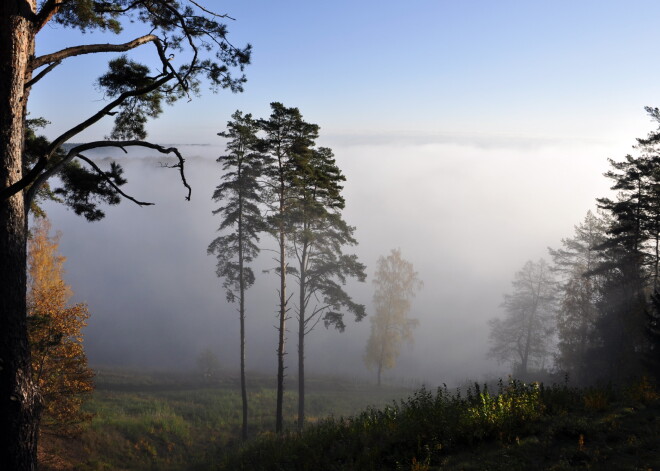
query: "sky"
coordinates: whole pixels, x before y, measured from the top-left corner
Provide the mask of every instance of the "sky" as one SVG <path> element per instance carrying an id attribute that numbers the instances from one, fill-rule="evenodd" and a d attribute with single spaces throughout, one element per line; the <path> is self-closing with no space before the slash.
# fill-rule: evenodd
<path id="1" fill-rule="evenodd" d="M 183 202 L 184 192 L 174 172 L 158 167 L 159 157 L 142 150 L 125 157 L 109 151 L 95 155 L 102 163 L 108 155 L 124 163 L 130 194 L 157 205 L 141 209 L 128 202 L 107 209 L 105 221 L 90 224 L 54 204 L 47 208 L 55 228 L 62 231 L 61 248 L 76 301 L 88 302 L 92 315 L 85 339 L 92 363 L 181 368 L 192 365 L 199 350 L 211 346 L 229 368 L 237 364 L 237 317 L 234 307 L 227 304 L 206 249 L 220 223 L 211 216 L 211 194 L 221 175 L 215 159 L 223 153 L 224 142 L 217 136 L 236 109 L 266 118 L 272 101 L 298 107 L 308 121 L 321 125 L 319 144 L 332 148 L 347 179 L 345 219 L 355 227 L 359 246 L 354 249 L 372 275 L 378 257 L 397 247 L 415 266 L 424 284 L 411 313 L 421 321 L 413 344 L 404 348 L 398 367 L 389 373 L 391 380 L 433 382 L 478 379 L 507 370 L 488 358 L 488 319 L 502 314 L 500 305 L 514 274 L 528 260 L 547 256 L 547 247 L 557 247 L 601 196 L 608 195 L 607 158 L 620 159 L 631 152 L 635 139 L 654 129 L 643 106 L 660 106 L 659 63 L 653 60 L 659 39 L 660 3 L 649 1 L 524 2 L 520 1 L 341 1 L 327 2 L 242 0 L 204 3 L 236 19 L 228 23 L 232 43 L 241 46 L 248 42 L 255 48 L 244 93 L 219 92 L 167 107 L 162 117 L 148 125 L 149 138 L 158 143 L 180 145 L 186 156 L 193 201 Z M 51 139 L 104 106 L 103 97 L 93 84 L 112 55 L 76 57 L 52 71 L 31 93 L 29 111 L 52 122 L 44 131 Z M 368 320 L 349 324 L 345 333 L 315 331 L 309 341 L 309 372 L 368 376 L 361 360 L 370 326 Z M 275 280 L 273 275 L 262 275 L 255 287 L 248 336 L 248 367 L 275 372 Z M 122 42 L 147 32 L 132 24 L 121 36 L 85 34 L 50 25 L 37 38 L 37 55 L 81 43 Z M 346 288 L 370 310 L 372 288 L 369 282 Z M 104 122 L 73 140 L 101 139 L 110 131 L 111 122 Z M 135 52 L 137 58 L 153 64 L 149 45 Z M 264 255 L 257 264 L 266 269 L 270 261 Z M 296 352 L 293 331 L 288 350 Z"/>

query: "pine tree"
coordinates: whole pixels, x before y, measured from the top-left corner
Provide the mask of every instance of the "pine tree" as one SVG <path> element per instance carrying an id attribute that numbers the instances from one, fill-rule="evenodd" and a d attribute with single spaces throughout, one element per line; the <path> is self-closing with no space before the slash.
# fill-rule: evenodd
<path id="1" fill-rule="evenodd" d="M 660 161 L 646 154 L 636 158 L 629 155 L 621 162 L 610 161 L 612 169 L 604 175 L 613 180 L 612 190 L 617 191 L 616 199 L 604 198 L 598 199 L 599 208 L 608 213 L 610 220 L 606 238 L 599 248 L 602 252 L 603 261 L 593 272 L 602 278 L 602 296 L 598 302 L 599 313 L 595 329 L 597 344 L 590 352 L 587 367 L 596 378 L 621 381 L 641 373 L 641 362 L 645 341 L 644 329 L 647 304 L 647 292 L 655 284 L 657 261 L 652 249 L 654 236 L 651 222 L 656 216 L 652 209 L 654 171 Z"/>
<path id="2" fill-rule="evenodd" d="M 92 417 L 81 409 L 85 397 L 93 388 L 93 372 L 87 365 L 87 359 L 84 351 L 82 330 L 89 316 L 87 306 L 83 304 L 67 305 L 73 292 L 63 279 L 63 265 L 66 259 L 58 254 L 59 236 L 49 236 L 50 224 L 46 218 L 40 218 L 33 229 L 28 245 L 28 269 L 29 279 L 28 302 L 28 322 L 32 364 L 32 375 L 42 399 L 43 411 L 40 422 L 40 431 L 69 437 L 79 431 L 79 425 Z"/>
<path id="3" fill-rule="evenodd" d="M 368 341 L 364 358 L 366 366 L 370 369 L 375 367 L 377 372 L 377 385 L 381 385 L 382 370 L 393 368 L 400 353 L 403 343 L 412 341 L 412 331 L 420 322 L 416 319 L 408 318 L 414 296 L 422 288 L 422 282 L 410 261 L 404 260 L 399 249 L 393 249 L 387 257 L 380 257 L 377 262 L 377 267 L 373 281 L 375 288 L 373 300 L 375 313 L 371 320 L 371 334 Z"/>
<path id="4" fill-rule="evenodd" d="M 295 257 L 296 269 L 289 272 L 298 280 L 298 305 L 296 311 L 298 323 L 298 429 L 303 430 L 305 414 L 305 338 L 322 319 L 326 327 L 333 326 L 342 333 L 345 329 L 344 312 L 352 313 L 359 322 L 365 315 L 364 306 L 354 302 L 343 288 L 348 278 L 354 278 L 362 282 L 365 278 L 364 267 L 355 256 L 343 253 L 343 247 L 357 245 L 353 235 L 355 229 L 345 223 L 340 214 L 346 203 L 341 195 L 342 184 L 345 178 L 336 164 L 332 151 L 328 148 L 307 148 L 296 151 L 294 160 L 296 169 L 292 192 L 294 199 L 290 210 L 291 230 L 287 235 L 290 251 Z"/>
<path id="5" fill-rule="evenodd" d="M 221 207 L 213 211 L 213 215 L 220 215 L 222 221 L 218 230 L 227 233 L 214 239 L 208 247 L 208 254 L 215 254 L 218 259 L 216 273 L 222 279 L 228 302 L 238 302 L 238 307 L 240 326 L 240 366 L 242 409 L 242 437 L 247 440 L 248 428 L 248 403 L 245 370 L 246 348 L 245 321 L 246 312 L 245 305 L 245 291 L 254 284 L 255 276 L 249 265 L 258 254 L 259 231 L 264 227 L 260 206 L 262 199 L 258 178 L 262 176 L 263 168 L 263 159 L 257 150 L 259 142 L 257 137 L 258 125 L 250 114 L 244 115 L 238 110 L 227 124 L 228 131 L 218 134 L 229 139 L 227 146 L 228 154 L 217 159 L 223 169 L 222 183 L 217 186 L 213 194 L 213 201 L 224 203 Z"/>
<path id="6" fill-rule="evenodd" d="M 276 432 L 283 432 L 283 406 L 285 369 L 284 360 L 286 353 L 286 322 L 288 318 L 290 296 L 287 292 L 288 255 L 287 246 L 287 235 L 292 231 L 291 209 L 295 198 L 294 187 L 298 169 L 296 161 L 297 155 L 307 152 L 318 135 L 318 126 L 304 122 L 298 108 L 288 108 L 274 101 L 271 105 L 271 117 L 259 121 L 261 129 L 265 136 L 263 140 L 263 149 L 266 160 L 267 201 L 271 214 L 267 219 L 269 231 L 277 240 L 277 264 L 276 271 L 279 277 L 278 302 L 278 322 L 277 327 L 278 335 L 277 360 Z"/>
<path id="7" fill-rule="evenodd" d="M 646 330 L 646 334 L 648 342 L 648 347 L 644 359 L 644 364 L 647 371 L 658 381 L 660 381 L 660 292 L 656 289 L 651 296 L 649 306 L 646 313 L 647 317 Z"/>
<path id="8" fill-rule="evenodd" d="M 49 178 L 57 174 L 62 175 L 62 199 L 91 220 L 103 216 L 97 210 L 98 198 L 112 203 L 119 194 L 141 205 L 148 204 L 127 196 L 120 188 L 123 178 L 117 165 L 106 172 L 85 155 L 88 150 L 106 147 L 144 147 L 177 157 L 176 168 L 190 198 L 190 189 L 185 178 L 183 157 L 177 149 L 145 141 L 147 121 L 161 115 L 162 105 L 197 94 L 205 82 L 215 89 L 242 90 L 245 79 L 242 72 L 250 60 L 251 47 L 237 48 L 228 41 L 228 29 L 222 22 L 227 16 L 209 11 L 195 1 L 141 0 L 129 2 L 118 0 L 95 2 L 88 0 L 0 1 L 0 176 L 0 259 L 4 267 L 0 272 L 0 411 L 0 436 L 0 464 L 14 471 L 30 471 L 35 468 L 38 432 L 39 398 L 30 371 L 26 297 L 27 235 L 28 213 Z M 93 115 L 85 116 L 34 154 L 26 151 L 30 91 L 46 83 L 50 72 L 63 63 L 83 55 L 99 56 L 108 53 L 123 53 L 110 61 L 108 70 L 96 83 L 106 100 Z M 67 44 L 63 49 L 37 54 L 50 46 L 39 42 L 41 29 L 55 26 L 87 33 L 85 44 Z M 114 127 L 108 139 L 80 143 L 81 134 L 110 116 L 115 116 Z M 128 57 L 138 48 L 149 51 L 156 67 L 150 68 Z M 108 34 L 122 32 L 122 26 L 139 33 L 125 43 L 108 41 Z M 89 43 L 94 32 L 106 33 L 99 44 Z M 239 76 L 232 74 L 238 68 Z"/>

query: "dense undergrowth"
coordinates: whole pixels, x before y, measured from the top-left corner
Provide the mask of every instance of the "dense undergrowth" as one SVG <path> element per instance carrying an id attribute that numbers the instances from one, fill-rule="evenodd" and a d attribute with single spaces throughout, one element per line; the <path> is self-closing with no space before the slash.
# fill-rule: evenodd
<path id="1" fill-rule="evenodd" d="M 644 470 L 660 469 L 658 408 L 658 396 L 646 380 L 624 389 L 598 388 L 580 390 L 566 386 L 545 387 L 535 383 L 527 384 L 513 380 L 506 384 L 500 383 L 497 392 L 476 385 L 463 392 L 450 393 L 445 387 L 433 392 L 422 388 L 408 399 L 381 409 L 370 408 L 350 418 L 328 418 L 303 432 L 263 437 L 223 456 L 213 469 L 240 470 L 460 470 L 609 469 Z"/>
<path id="2" fill-rule="evenodd" d="M 408 470 L 412 471 L 435 470 L 572 470 L 579 469 L 660 471 L 660 396 L 646 379 L 622 388 L 607 387 L 580 389 L 564 385 L 547 386 L 511 381 L 486 387 L 475 385 L 454 392 L 445 387 L 436 390 L 420 389 L 412 394 L 404 388 L 378 388 L 362 383 L 320 378 L 311 382 L 308 398 L 309 421 L 303 434 L 295 432 L 295 394 L 286 394 L 285 409 L 289 431 L 279 436 L 272 433 L 275 396 L 273 385 L 268 381 L 254 383 L 250 393 L 250 441 L 240 444 L 240 393 L 231 380 L 205 385 L 176 378 L 146 378 L 130 375 L 125 378 L 104 378 L 86 408 L 96 416 L 76 442 L 48 439 L 53 458 L 42 470 L 130 471 L 135 470 L 183 471 L 257 470 Z M 392 401 L 409 395 L 408 399 Z"/>

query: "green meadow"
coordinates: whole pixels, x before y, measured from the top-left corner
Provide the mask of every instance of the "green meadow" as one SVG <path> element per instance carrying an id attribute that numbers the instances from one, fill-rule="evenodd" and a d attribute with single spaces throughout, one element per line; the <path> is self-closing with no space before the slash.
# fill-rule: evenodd
<path id="1" fill-rule="evenodd" d="M 98 387 L 85 406 L 95 416 L 76 440 L 45 438 L 50 458 L 42 469 L 113 470 L 459 470 L 660 470 L 660 394 L 646 379 L 621 387 L 579 389 L 564 385 L 547 386 L 508 380 L 486 386 L 472 385 L 456 390 L 374 386 L 364 382 L 333 378 L 315 378 L 309 382 L 308 411 L 309 421 L 303 434 L 294 431 L 296 398 L 293 383 L 284 401 L 289 431 L 279 436 L 272 433 L 274 426 L 275 389 L 270 378 L 258 377 L 250 383 L 250 441 L 240 443 L 240 393 L 235 380 L 228 376 L 208 384 L 190 376 L 169 374 L 149 375 L 133 373 L 101 372 L 97 379 Z"/>

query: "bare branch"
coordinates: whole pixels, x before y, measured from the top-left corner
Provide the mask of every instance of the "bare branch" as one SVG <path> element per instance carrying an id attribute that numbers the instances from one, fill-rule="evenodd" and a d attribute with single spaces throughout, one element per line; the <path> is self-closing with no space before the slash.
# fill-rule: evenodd
<path id="1" fill-rule="evenodd" d="M 318 316 L 316 322 L 309 328 L 305 330 L 303 334 L 304 336 L 310 333 L 318 324 L 321 321 L 322 317 L 320 316 Z M 307 325 L 306 322 L 305 325 Z"/>
<path id="2" fill-rule="evenodd" d="M 235 21 L 235 18 L 232 17 L 227 14 L 218 14 L 214 12 L 207 9 L 195 1 L 193 0 L 189 0 L 189 1 L 200 9 L 208 14 L 218 18 L 226 18 Z"/>
<path id="3" fill-rule="evenodd" d="M 29 89 L 31 87 L 40 80 L 47 74 L 51 71 L 61 63 L 61 61 L 56 61 L 52 63 L 49 66 L 43 70 L 36 76 L 27 82 L 24 86 L 25 89 Z"/>
<path id="4" fill-rule="evenodd" d="M 37 57 L 32 60 L 31 67 L 34 70 L 44 65 L 56 62 L 60 62 L 65 59 L 80 55 L 96 53 L 111 52 L 124 52 L 135 48 L 149 42 L 159 41 L 159 38 L 153 34 L 147 34 L 122 44 L 113 44 L 109 43 L 103 44 L 92 44 L 69 47 L 53 53 Z"/>

